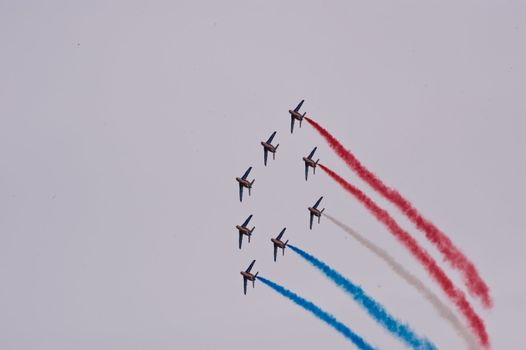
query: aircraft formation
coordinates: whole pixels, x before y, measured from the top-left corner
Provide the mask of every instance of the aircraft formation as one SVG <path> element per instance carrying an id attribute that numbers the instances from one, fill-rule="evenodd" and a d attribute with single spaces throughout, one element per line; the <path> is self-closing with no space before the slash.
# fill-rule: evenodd
<path id="1" fill-rule="evenodd" d="M 364 181 L 385 199 L 393 204 L 421 231 L 425 233 L 425 237 L 438 248 L 450 265 L 463 273 L 464 283 L 473 295 L 481 299 L 485 308 L 492 308 L 492 302 L 487 285 L 478 274 L 472 263 L 452 243 L 447 236 L 425 218 L 398 192 L 385 185 L 375 174 L 360 163 L 351 151 L 347 150 L 331 133 L 301 111 L 304 99 L 295 108 L 288 111 L 290 115 L 290 132 L 294 133 L 294 125 L 297 120 L 300 128 L 304 118 L 329 145 L 334 152 Z M 457 288 L 438 264 L 423 247 L 418 244 L 407 231 L 402 228 L 389 213 L 369 197 L 360 189 L 347 181 L 315 157 L 317 147 L 314 147 L 307 156 L 303 156 L 305 182 L 308 181 L 310 167 L 314 177 L 318 164 L 324 173 L 361 204 L 408 250 L 445 294 L 463 316 L 473 334 L 458 332 L 464 339 L 470 349 L 479 348 L 489 349 L 490 341 L 483 321 L 465 297 L 461 289 Z M 414 349 L 436 349 L 435 345 L 425 337 L 421 337 L 408 326 L 385 311 L 383 306 L 365 293 L 361 288 L 322 261 L 292 244 L 284 237 L 287 229 L 283 227 L 277 236 L 270 238 L 273 250 L 273 261 L 277 261 L 279 250 L 284 254 L 287 247 L 325 275 L 330 280 L 349 294 L 383 327 Z M 321 319 L 352 341 L 360 349 L 374 349 L 371 345 L 364 343 L 362 339 L 329 314 L 312 303 L 284 287 L 252 272 L 257 260 L 253 259 L 247 269 L 240 272 L 243 279 L 243 292 L 246 296 L 248 281 L 254 288 L 256 279 Z M 411 273 L 395 266 L 395 260 L 387 253 L 377 253 L 382 250 L 364 238 L 356 238 L 360 243 L 387 263 L 397 275 L 413 286 L 418 285 L 412 282 Z M 324 198 L 320 196 L 313 205 L 307 207 L 309 218 L 309 229 L 312 230 L 315 217 L 319 225 L 325 209 L 321 204 Z M 279 144 L 272 144 L 278 132 L 274 131 L 266 141 L 262 141 L 264 166 L 267 167 L 269 151 L 274 161 Z M 236 177 L 239 187 L 239 200 L 243 202 L 243 191 L 246 187 L 250 196 L 255 180 L 248 178 L 253 167 L 249 167 L 241 177 Z M 249 244 L 256 226 L 250 227 L 251 213 L 241 225 L 235 225 L 239 235 L 239 249 L 242 249 L 243 236 L 247 236 Z M 418 291 L 443 315 L 448 306 L 430 301 L 424 289 L 417 287 Z M 465 327 L 456 321 L 449 319 L 452 326 L 458 331 Z M 342 224 L 338 224 L 335 219 L 327 217 L 332 221 L 345 230 L 349 232 Z M 456 264 L 461 260 L 464 264 Z M 477 339 L 480 344 L 474 344 Z"/>
<path id="2" fill-rule="evenodd" d="M 251 165 L 241 177 L 235 177 L 239 187 L 239 201 L 243 202 L 243 194 L 244 188 L 248 189 L 249 197 L 255 180 L 256 179 L 248 180 L 252 167 Z M 239 239 L 238 247 L 242 250 L 243 237 L 247 235 L 248 243 L 250 242 L 255 226 L 250 229 L 248 225 L 253 216 L 251 213 L 241 225 L 235 226 L 238 231 Z M 272 153 L 272 157 L 274 161 L 279 144 L 273 145 L 272 142 L 277 133 L 275 130 L 266 141 L 262 141 L 261 144 L 263 146 L 264 166 L 267 167 L 268 153 Z M 270 238 L 273 245 L 273 251 L 274 261 L 276 261 L 278 249 L 281 249 L 283 256 L 289 240 L 283 241 L 282 238 L 286 230 L 286 226 L 275 238 Z M 251 281 L 254 288 L 258 272 L 252 275 L 251 271 L 256 261 L 254 259 L 250 264 L 247 269 L 240 272 L 243 278 L 243 292 L 246 295 L 248 281 Z M 293 133 L 295 121 L 299 121 L 300 128 L 306 113 L 301 114 L 300 110 L 305 100 L 301 101 L 294 110 L 289 110 L 291 121 L 291 133 Z M 308 180 L 309 167 L 313 169 L 313 174 L 315 174 L 315 170 L 319 160 L 314 161 L 313 157 L 318 147 L 314 147 L 308 156 L 302 158 L 305 165 L 305 180 Z M 324 196 L 321 196 L 312 207 L 308 207 L 310 218 L 310 223 L 309 227 L 312 231 L 313 218 L 316 217 L 319 224 L 323 212 L 325 208 L 320 210 L 318 207 Z"/>

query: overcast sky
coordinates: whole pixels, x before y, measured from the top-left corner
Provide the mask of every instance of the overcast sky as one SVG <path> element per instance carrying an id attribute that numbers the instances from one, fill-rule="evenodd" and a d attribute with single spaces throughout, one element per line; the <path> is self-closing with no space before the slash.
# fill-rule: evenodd
<path id="1" fill-rule="evenodd" d="M 285 238 L 330 264 L 383 304 L 390 312 L 443 349 L 464 349 L 466 344 L 415 289 L 401 280 L 387 265 L 326 219 L 309 231 L 307 207 L 323 194 L 326 211 L 386 250 L 430 287 L 455 313 L 459 313 L 405 249 L 369 213 L 321 172 L 304 182 L 302 158 L 316 145 L 321 161 L 370 194 L 425 246 L 462 290 L 466 291 L 457 272 L 450 269 L 421 233 L 350 171 L 307 124 L 290 135 L 288 110 L 305 98 L 304 110 L 332 132 L 388 184 L 400 190 L 468 255 L 489 285 L 496 306 L 488 312 L 474 298 L 468 298 L 484 320 L 494 349 L 525 349 L 523 314 L 526 310 L 524 210 L 526 79 L 526 3 L 522 1 L 172 1 L 1 1 L 0 10 L 0 348 L 8 350 L 77 349 L 349 349 L 353 344 L 312 316 L 260 283 L 243 297 L 240 271 L 257 258 L 254 270 L 315 302 L 380 349 L 404 349 L 404 345 L 374 322 L 354 301 L 288 249 L 274 264 L 270 239 L 286 226 Z M 251 243 L 238 250 L 236 226 L 251 213 L 256 227 Z M 250 166 L 254 167 L 250 178 L 256 178 L 252 195 L 239 204 L 236 180 Z M 265 169 L 261 144 L 275 130 L 280 149 Z"/>

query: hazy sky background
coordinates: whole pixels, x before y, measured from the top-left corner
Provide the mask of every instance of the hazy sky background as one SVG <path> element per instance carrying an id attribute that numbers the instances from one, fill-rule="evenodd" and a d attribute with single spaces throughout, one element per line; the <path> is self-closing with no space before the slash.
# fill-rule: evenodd
<path id="1" fill-rule="evenodd" d="M 403 349 L 404 345 L 381 328 L 345 294 L 289 250 L 274 264 L 270 239 L 286 226 L 285 238 L 331 264 L 403 320 L 444 349 L 460 349 L 466 346 L 456 333 L 414 289 L 400 280 L 385 264 L 324 218 L 309 232 L 307 208 L 322 194 L 327 212 L 370 238 L 426 283 L 453 311 L 458 312 L 410 255 L 372 216 L 320 171 L 305 183 L 301 158 L 315 146 L 322 161 L 377 199 L 429 250 L 464 291 L 458 273 L 449 269 L 419 231 L 354 175 L 307 124 L 290 136 L 288 110 L 305 97 L 304 109 L 333 133 L 388 184 L 397 188 L 454 240 L 477 266 L 490 287 L 496 304 L 491 312 L 481 309 L 479 301 L 469 298 L 486 323 L 494 349 L 525 349 L 523 314 L 526 310 L 524 211 L 526 79 L 526 3 L 522 1 L 173 1 L 118 1 L 1 1 L 0 11 L 0 348 L 5 349 L 314 349 L 347 349 L 353 346 L 332 329 L 260 283 L 243 297 L 240 271 L 257 258 L 254 270 L 314 301 L 381 349 Z M 256 179 L 252 196 L 240 205 L 235 180 L 250 166 Z M 235 227 L 251 213 L 256 227 L 252 242 L 239 252 Z M 264 169 L 261 142 L 276 130 L 277 160 Z"/>

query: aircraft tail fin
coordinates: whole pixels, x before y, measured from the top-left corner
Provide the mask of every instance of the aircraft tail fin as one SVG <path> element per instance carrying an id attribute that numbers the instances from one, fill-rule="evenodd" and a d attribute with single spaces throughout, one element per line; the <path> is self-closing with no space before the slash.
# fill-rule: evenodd
<path id="1" fill-rule="evenodd" d="M 251 235 L 255 228 L 255 225 L 250 231 L 250 235 Z M 322 210 L 322 212 L 323 212 L 323 211 Z"/>
<path id="2" fill-rule="evenodd" d="M 254 274 L 254 280 L 252 281 L 253 287 L 254 289 L 255 287 L 255 281 L 257 278 L 259 272 L 256 272 L 255 276 Z"/>
<path id="3" fill-rule="evenodd" d="M 252 186 L 255 181 L 255 179 L 254 179 L 250 182 L 250 186 L 248 186 L 249 197 L 251 194 L 251 190 Z"/>

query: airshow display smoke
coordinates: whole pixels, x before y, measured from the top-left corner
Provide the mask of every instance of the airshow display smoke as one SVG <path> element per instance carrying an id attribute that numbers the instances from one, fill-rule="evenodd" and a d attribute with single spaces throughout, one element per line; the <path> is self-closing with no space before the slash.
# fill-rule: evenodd
<path id="1" fill-rule="evenodd" d="M 369 344 L 361 337 L 355 333 L 348 327 L 339 321 L 333 316 L 320 308 L 313 303 L 299 296 L 286 288 L 260 276 L 256 277 L 263 283 L 271 288 L 283 296 L 289 299 L 306 310 L 310 312 L 318 318 L 326 323 L 337 331 L 354 344 L 360 349 L 367 350 L 374 350 L 375 348 Z"/>
<path id="2" fill-rule="evenodd" d="M 312 119 L 305 117 L 308 123 L 314 127 L 318 132 L 328 143 L 335 152 L 358 176 L 372 187 L 376 191 L 402 211 L 417 228 L 425 233 L 426 238 L 436 246 L 450 265 L 461 272 L 463 280 L 471 294 L 481 299 L 484 306 L 488 308 L 492 307 L 492 302 L 488 286 L 480 276 L 475 266 L 452 242 L 449 238 L 430 221 L 425 218 L 412 204 L 397 191 L 387 186 L 372 172 L 367 168 L 331 134 Z"/>
<path id="3" fill-rule="evenodd" d="M 482 320 L 476 313 L 467 300 L 463 292 L 454 286 L 452 282 L 429 254 L 404 230 L 400 227 L 387 211 L 381 208 L 360 190 L 356 187 L 346 181 L 333 171 L 322 164 L 318 165 L 334 180 L 349 193 L 353 195 L 356 199 L 370 211 L 377 220 L 385 225 L 388 229 L 411 253 L 423 266 L 435 282 L 437 282 L 447 296 L 452 301 L 467 320 L 471 328 L 475 333 L 481 345 L 485 347 L 489 347 L 489 338 L 484 324 Z"/>
<path id="4" fill-rule="evenodd" d="M 400 278 L 413 287 L 432 305 L 439 315 L 451 325 L 455 331 L 465 342 L 469 350 L 478 350 L 479 347 L 472 335 L 468 331 L 461 321 L 448 306 L 443 303 L 419 278 L 411 273 L 392 256 L 386 251 L 362 235 L 352 228 L 346 225 L 328 214 L 324 214 L 324 216 L 351 236 L 359 243 L 372 253 L 384 261 Z"/>
<path id="5" fill-rule="evenodd" d="M 408 345 L 414 349 L 423 350 L 436 350 L 436 347 L 428 340 L 420 337 L 406 324 L 399 321 L 387 312 L 384 307 L 364 292 L 362 288 L 356 285 L 329 266 L 315 257 L 299 248 L 289 244 L 289 248 L 314 266 L 339 287 L 346 291 L 361 306 L 381 325 Z"/>

